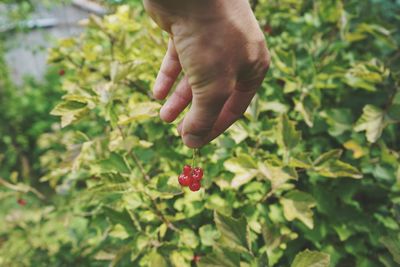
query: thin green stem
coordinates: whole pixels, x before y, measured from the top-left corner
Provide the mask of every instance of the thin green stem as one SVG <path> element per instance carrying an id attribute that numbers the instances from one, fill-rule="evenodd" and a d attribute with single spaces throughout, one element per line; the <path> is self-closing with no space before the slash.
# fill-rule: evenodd
<path id="1" fill-rule="evenodd" d="M 192 164 L 191 166 L 194 167 L 196 167 L 195 164 L 196 163 L 197 149 L 193 149 Z"/>

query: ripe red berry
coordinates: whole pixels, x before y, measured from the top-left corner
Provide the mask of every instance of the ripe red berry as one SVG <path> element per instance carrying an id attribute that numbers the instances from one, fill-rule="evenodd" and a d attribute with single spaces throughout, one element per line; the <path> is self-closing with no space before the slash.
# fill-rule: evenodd
<path id="1" fill-rule="evenodd" d="M 189 185 L 189 189 L 194 192 L 199 191 L 201 187 L 201 185 L 200 181 L 194 181 Z"/>
<path id="2" fill-rule="evenodd" d="M 263 29 L 265 33 L 270 34 L 268 35 L 272 35 L 272 29 L 270 25 L 266 24 L 267 25 L 264 25 Z"/>
<path id="3" fill-rule="evenodd" d="M 201 257 L 200 255 L 194 255 L 193 260 L 196 264 L 197 263 L 200 261 Z"/>
<path id="4" fill-rule="evenodd" d="M 182 174 L 178 177 L 178 181 L 181 186 L 188 186 L 192 183 L 192 179 L 191 176 L 183 174 Z"/>
<path id="5" fill-rule="evenodd" d="M 197 167 L 193 169 L 193 173 L 192 176 L 195 181 L 200 181 L 203 177 L 203 170 L 201 168 Z"/>
<path id="6" fill-rule="evenodd" d="M 192 171 L 192 170 L 191 166 L 187 165 L 186 164 L 183 168 L 183 174 L 188 175 L 190 175 Z"/>
<path id="7" fill-rule="evenodd" d="M 65 70 L 64 69 L 60 69 L 58 73 L 60 76 L 64 76 L 65 74 Z"/>
<path id="8" fill-rule="evenodd" d="M 25 206 L 27 204 L 26 200 L 20 198 L 20 199 L 17 200 L 17 203 L 21 206 Z"/>

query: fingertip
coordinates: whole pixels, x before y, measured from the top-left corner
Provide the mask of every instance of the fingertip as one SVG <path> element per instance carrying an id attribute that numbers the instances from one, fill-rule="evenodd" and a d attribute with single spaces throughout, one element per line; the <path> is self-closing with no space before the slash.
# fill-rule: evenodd
<path id="1" fill-rule="evenodd" d="M 204 136 L 200 136 L 192 134 L 186 134 L 181 138 L 183 139 L 183 143 L 190 148 L 199 148 L 203 146 L 206 142 L 205 143 L 205 138 Z"/>
<path id="2" fill-rule="evenodd" d="M 164 100 L 166 96 L 165 96 L 158 91 L 157 90 L 153 90 L 153 97 L 157 100 Z"/>
<path id="3" fill-rule="evenodd" d="M 171 111 L 168 107 L 169 106 L 164 105 L 164 107 L 163 105 L 160 111 L 160 116 L 161 120 L 163 120 L 165 122 L 170 123 L 174 121 L 175 119 Z"/>
<path id="4" fill-rule="evenodd" d="M 157 100 L 164 100 L 166 97 L 169 91 L 169 88 L 165 86 L 162 86 L 163 82 L 159 80 L 162 78 L 161 77 L 157 77 L 157 79 L 153 88 L 153 97 Z M 166 84 L 164 81 L 164 85 Z M 171 86 L 172 88 L 172 85 Z"/>

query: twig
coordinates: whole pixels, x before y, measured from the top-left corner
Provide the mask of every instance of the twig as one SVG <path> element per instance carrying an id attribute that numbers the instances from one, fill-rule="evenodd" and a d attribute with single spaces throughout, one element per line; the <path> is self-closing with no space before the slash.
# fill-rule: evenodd
<path id="1" fill-rule="evenodd" d="M 45 198 L 45 196 L 37 190 L 34 188 L 24 184 L 21 184 L 20 186 L 7 182 L 5 179 L 1 178 L 0 179 L 0 184 L 10 189 L 15 191 L 20 192 L 26 193 L 31 192 L 39 198 L 39 199 L 44 200 Z"/>
<path id="2" fill-rule="evenodd" d="M 145 88 L 146 87 L 141 86 L 138 82 L 128 79 L 127 78 L 127 83 L 125 83 L 129 86 L 134 86 L 137 90 L 139 92 L 143 94 L 149 96 L 147 97 L 153 98 L 153 97 L 150 91 Z"/>
<path id="3" fill-rule="evenodd" d="M 161 220 L 166 224 L 168 228 L 175 231 L 179 231 L 180 230 L 173 225 L 164 215 L 158 207 L 158 206 L 154 198 L 146 192 L 143 192 L 145 196 L 149 198 L 153 207 L 154 211 Z M 144 168 L 137 157 L 133 150 L 130 150 L 129 154 L 130 154 L 136 165 L 138 166 L 141 173 L 145 180 L 149 181 L 151 179 L 150 178 L 145 171 Z M 125 139 L 125 136 L 120 126 L 118 126 L 118 128 L 123 139 Z"/>
<path id="4" fill-rule="evenodd" d="M 168 220 L 160 210 L 156 202 L 148 193 L 144 192 L 144 193 L 150 200 L 152 204 L 154 210 L 157 215 L 167 226 L 169 228 L 174 231 L 179 231 L 179 230 L 173 223 Z"/>
<path id="5" fill-rule="evenodd" d="M 143 166 L 137 156 L 132 149 L 127 153 L 131 156 L 131 157 L 135 163 L 138 167 L 145 180 L 150 181 L 150 177 L 149 176 L 146 172 Z M 119 131 L 123 139 L 125 140 L 126 138 L 120 126 L 118 126 Z"/>

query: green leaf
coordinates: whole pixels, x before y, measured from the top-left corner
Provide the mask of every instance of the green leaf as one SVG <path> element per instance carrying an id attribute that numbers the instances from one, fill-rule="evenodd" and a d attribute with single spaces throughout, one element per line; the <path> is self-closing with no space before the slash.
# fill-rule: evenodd
<path id="1" fill-rule="evenodd" d="M 377 107 L 370 105 L 366 105 L 363 110 L 363 114 L 357 122 L 355 126 L 354 130 L 358 132 L 362 131 L 366 131 L 367 140 L 372 143 L 375 143 L 380 137 L 383 131 L 386 126 L 385 116 L 383 111 Z"/>
<path id="2" fill-rule="evenodd" d="M 86 104 L 86 103 L 79 102 L 75 101 L 64 101 L 60 103 L 49 113 L 52 115 L 57 116 L 61 116 L 61 127 L 65 127 L 81 118 L 86 115 L 89 110 Z"/>
<path id="3" fill-rule="evenodd" d="M 389 118 L 390 122 L 391 122 L 395 123 L 400 122 L 400 104 L 392 104 L 388 110 L 387 114 Z"/>
<path id="4" fill-rule="evenodd" d="M 293 52 L 287 52 L 283 50 L 274 49 L 271 52 L 272 65 L 277 69 L 282 72 L 288 75 L 293 76 L 295 75 L 295 71 L 294 67 L 295 61 L 295 56 Z"/>
<path id="5" fill-rule="evenodd" d="M 345 148 L 353 152 L 353 158 L 357 159 L 363 157 L 365 154 L 363 147 L 360 144 L 353 140 L 346 141 L 343 145 Z"/>
<path id="6" fill-rule="evenodd" d="M 296 131 L 295 125 L 294 122 L 290 121 L 285 113 L 279 117 L 279 118 L 276 131 L 276 135 L 278 143 L 279 146 L 284 149 L 288 151 L 292 150 L 295 146 L 296 147 L 299 142 L 301 137 L 300 132 Z"/>
<path id="7" fill-rule="evenodd" d="M 99 164 L 102 173 L 108 173 L 106 172 L 117 173 L 121 173 L 128 174 L 131 172 L 124 158 L 124 157 L 119 154 L 115 153 L 111 153 L 109 158 L 100 161 Z"/>
<path id="8" fill-rule="evenodd" d="M 268 256 L 266 252 L 265 252 L 259 256 L 257 260 L 257 266 L 260 267 L 269 267 L 269 263 Z"/>
<path id="9" fill-rule="evenodd" d="M 289 180 L 293 179 L 296 180 L 298 179 L 298 175 L 295 169 L 296 168 L 285 166 L 273 166 L 270 162 L 266 161 L 263 163 L 259 163 L 259 171 L 263 174 L 265 178 L 269 180 L 273 189 L 278 189 L 283 185 Z"/>
<path id="10" fill-rule="evenodd" d="M 165 260 L 163 256 L 155 251 L 152 251 L 151 253 L 147 255 L 149 260 L 149 265 L 147 266 L 164 267 L 168 267 L 167 261 Z"/>
<path id="11" fill-rule="evenodd" d="M 385 78 L 388 74 L 387 70 L 380 63 L 375 60 L 371 60 L 370 62 L 361 62 L 355 65 L 348 71 L 344 77 L 345 82 L 351 87 L 358 89 L 362 89 L 373 92 L 377 90 L 377 84 L 381 83 Z"/>
<path id="12" fill-rule="evenodd" d="M 212 246 L 214 245 L 216 240 L 220 237 L 220 233 L 211 225 L 203 225 L 203 226 L 199 228 L 199 232 L 200 238 L 202 245 L 207 246 Z"/>
<path id="13" fill-rule="evenodd" d="M 314 125 L 314 115 L 316 110 L 320 107 L 321 103 L 321 94 L 319 90 L 314 89 L 310 92 L 306 94 L 302 94 L 300 100 L 294 100 L 295 104 L 295 110 L 297 111 L 303 116 L 304 120 L 308 126 L 312 128 Z"/>
<path id="14" fill-rule="evenodd" d="M 303 116 L 304 120 L 309 127 L 313 127 L 314 123 L 314 107 L 310 106 L 309 106 L 305 103 L 301 101 L 298 101 L 294 100 L 295 102 L 295 110 L 297 111 Z"/>
<path id="15" fill-rule="evenodd" d="M 242 122 L 239 121 L 231 126 L 227 131 L 232 138 L 235 142 L 237 144 L 241 143 L 244 140 L 249 136 L 248 131 L 245 127 Z"/>
<path id="16" fill-rule="evenodd" d="M 343 152 L 341 149 L 334 149 L 320 155 L 313 163 L 314 166 L 322 165 L 332 160 L 338 160 L 341 156 Z"/>
<path id="17" fill-rule="evenodd" d="M 137 231 L 131 218 L 127 210 L 125 209 L 122 211 L 118 211 L 113 209 L 113 208 L 106 206 L 103 207 L 103 208 L 106 215 L 109 219 L 109 220 L 115 224 L 121 224 L 130 235 L 136 234 L 138 232 Z"/>
<path id="18" fill-rule="evenodd" d="M 335 160 L 337 161 L 333 161 L 314 167 L 314 171 L 323 176 L 333 178 L 344 177 L 348 177 L 356 179 L 361 179 L 363 176 L 361 172 L 356 168 L 349 164 L 339 160 Z"/>
<path id="19" fill-rule="evenodd" d="M 258 173 L 257 167 L 257 163 L 248 155 L 244 154 L 240 154 L 236 157 L 228 160 L 224 163 L 224 167 L 229 171 L 235 174 L 235 175 L 231 182 L 231 186 L 234 188 L 238 188 L 252 180 Z"/>
<path id="20" fill-rule="evenodd" d="M 64 101 L 60 103 L 50 112 L 51 115 L 60 116 L 64 115 L 68 113 L 75 112 L 82 109 L 86 107 L 86 103 L 84 103 L 76 101 Z"/>
<path id="21" fill-rule="evenodd" d="M 393 257 L 394 261 L 399 264 L 400 264 L 400 240 L 399 235 L 393 235 L 391 236 L 385 236 L 380 239 L 380 241 L 389 251 Z"/>
<path id="22" fill-rule="evenodd" d="M 189 260 L 184 257 L 186 256 L 182 254 L 181 251 L 178 251 L 176 250 L 172 252 L 169 257 L 172 264 L 174 266 L 190 267 L 191 266 L 190 261 L 192 260 L 193 256 Z"/>
<path id="23" fill-rule="evenodd" d="M 223 215 L 217 212 L 214 212 L 214 220 L 216 224 L 217 228 L 221 234 L 221 238 L 220 239 L 221 243 L 230 248 L 236 251 L 241 252 L 249 250 L 248 229 L 247 223 L 245 218 L 241 217 L 240 219 L 236 219 L 228 216 Z"/>
<path id="24" fill-rule="evenodd" d="M 199 267 L 240 267 L 240 254 L 236 252 L 230 250 L 226 248 L 217 248 L 219 247 L 215 248 L 212 254 L 201 258 L 200 262 L 198 264 Z"/>
<path id="25" fill-rule="evenodd" d="M 292 155 L 290 158 L 289 162 L 289 166 L 295 168 L 301 168 L 308 169 L 312 167 L 312 162 L 308 154 L 304 153 L 298 153 L 300 154 Z"/>
<path id="26" fill-rule="evenodd" d="M 333 136 L 339 136 L 346 132 L 354 130 L 353 129 L 353 120 L 354 122 L 353 114 L 352 110 L 343 108 L 334 108 L 336 109 L 331 109 L 325 110 L 320 113 L 321 117 L 325 119 L 326 122 L 329 126 L 329 134 Z"/>
<path id="27" fill-rule="evenodd" d="M 298 254 L 297 254 L 292 264 L 291 263 L 291 267 L 329 267 L 330 263 L 330 257 L 328 254 L 320 252 L 306 250 L 302 252 Z"/>
<path id="28" fill-rule="evenodd" d="M 118 122 L 119 125 L 125 125 L 129 124 L 133 122 L 137 122 L 145 120 L 154 117 L 158 115 L 158 112 L 161 106 L 160 104 L 153 102 L 142 102 L 140 103 L 136 103 L 128 109 L 130 109 L 130 111 L 129 116 L 123 115 L 120 116 Z"/>
<path id="29" fill-rule="evenodd" d="M 194 249 L 198 246 L 199 242 L 197 235 L 191 230 L 189 229 L 183 229 L 180 233 L 179 237 L 180 243 L 187 247 Z"/>
<path id="30" fill-rule="evenodd" d="M 294 190 L 283 196 L 280 200 L 281 205 L 282 203 L 284 215 L 287 220 L 292 221 L 298 219 L 304 223 L 308 228 L 313 229 L 314 226 L 313 221 L 313 213 L 311 209 L 317 205 L 313 197 L 307 193 L 296 190 Z"/>
<path id="31" fill-rule="evenodd" d="M 173 178 L 166 176 L 160 176 L 159 178 L 158 176 L 156 187 L 159 194 L 160 192 L 160 196 L 167 198 L 173 197 L 173 196 L 177 195 L 182 194 L 182 192 L 181 188 L 178 187 L 173 185 L 171 181 Z"/>
<path id="32" fill-rule="evenodd" d="M 111 63 L 110 68 L 110 75 L 112 82 L 117 83 L 124 79 L 129 75 L 132 70 L 133 67 L 132 64 L 121 64 L 120 62 L 116 61 L 115 61 Z"/>

